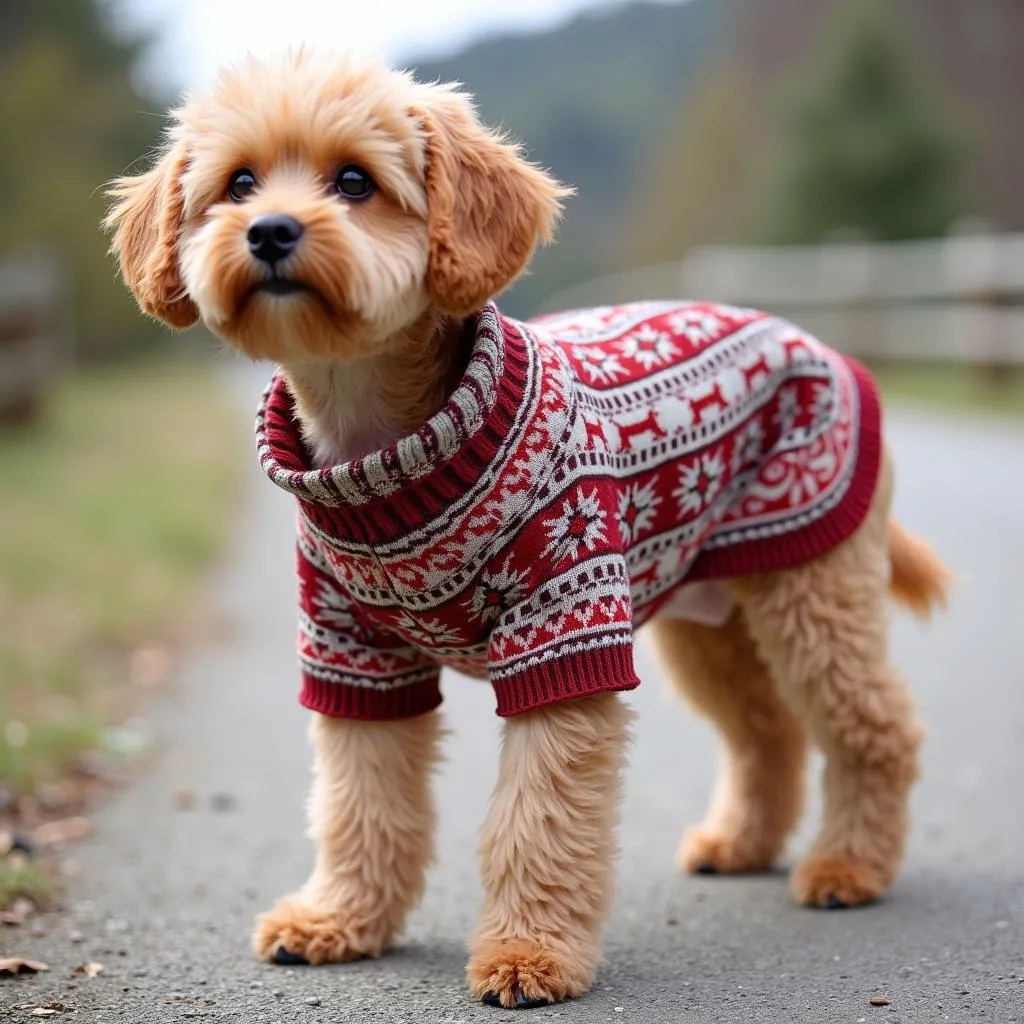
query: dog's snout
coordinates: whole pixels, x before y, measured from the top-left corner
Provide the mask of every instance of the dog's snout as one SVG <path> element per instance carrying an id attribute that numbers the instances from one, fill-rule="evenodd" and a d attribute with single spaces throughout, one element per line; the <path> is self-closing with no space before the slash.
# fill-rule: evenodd
<path id="1" fill-rule="evenodd" d="M 293 252 L 299 242 L 303 232 L 303 227 L 295 218 L 285 214 L 271 214 L 257 217 L 250 223 L 247 233 L 248 246 L 253 256 L 264 263 L 273 264 L 283 259 Z"/>

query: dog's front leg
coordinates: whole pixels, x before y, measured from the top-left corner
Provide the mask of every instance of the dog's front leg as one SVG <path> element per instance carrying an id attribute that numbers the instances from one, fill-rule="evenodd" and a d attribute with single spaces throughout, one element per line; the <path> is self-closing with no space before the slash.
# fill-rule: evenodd
<path id="1" fill-rule="evenodd" d="M 545 1004 L 584 994 L 591 985 L 600 956 L 600 935 L 611 901 L 621 783 L 631 712 L 615 694 L 600 694 L 554 705 L 508 719 L 504 727 L 499 777 L 480 843 L 481 872 L 485 897 L 480 923 L 471 944 L 468 979 L 473 994 L 491 1004 L 510 1008 Z"/>
<path id="2" fill-rule="evenodd" d="M 314 872 L 300 891 L 281 899 L 273 910 L 258 917 L 252 945 L 260 956 L 277 962 L 322 964 L 378 955 L 391 945 L 423 891 L 426 869 L 432 855 L 435 816 L 429 781 L 439 757 L 440 721 L 437 711 L 391 722 L 360 722 L 315 715 L 310 732 L 315 749 L 315 777 L 309 807 L 311 834 L 317 844 Z"/>

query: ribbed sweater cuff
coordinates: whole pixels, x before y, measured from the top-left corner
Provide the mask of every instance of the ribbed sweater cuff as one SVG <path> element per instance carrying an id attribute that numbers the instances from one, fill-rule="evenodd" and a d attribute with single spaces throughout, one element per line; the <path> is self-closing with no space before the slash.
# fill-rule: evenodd
<path id="1" fill-rule="evenodd" d="M 328 716 L 369 721 L 381 721 L 412 717 L 434 710 L 442 701 L 438 678 L 385 690 L 339 684 L 318 679 L 304 672 L 299 702 L 308 709 Z"/>
<path id="2" fill-rule="evenodd" d="M 628 642 L 616 645 L 554 659 L 510 676 L 494 681 L 493 685 L 497 699 L 497 714 L 502 717 L 508 717 L 561 701 L 607 692 L 634 690 L 641 683 L 634 670 L 632 645 Z"/>

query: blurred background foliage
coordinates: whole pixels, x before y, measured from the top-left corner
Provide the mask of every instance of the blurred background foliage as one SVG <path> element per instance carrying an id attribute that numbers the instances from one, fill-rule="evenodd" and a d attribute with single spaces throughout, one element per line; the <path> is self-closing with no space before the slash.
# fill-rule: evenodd
<path id="1" fill-rule="evenodd" d="M 959 215 L 981 215 L 997 230 L 1024 230 L 1024 195 L 1012 185 L 1024 151 L 1020 137 L 1007 138 L 1012 96 L 1024 88 L 1024 6 L 1015 0 L 761 0 L 695 0 L 669 6 L 642 2 L 582 15 L 556 32 L 485 40 L 444 61 L 409 61 L 423 76 L 461 80 L 476 96 L 483 116 L 524 140 L 532 157 L 578 188 L 556 246 L 537 257 L 531 275 L 514 288 L 505 305 L 524 316 L 553 292 L 600 275 L 682 257 L 696 245 L 813 242 L 850 229 L 877 240 L 941 235 Z"/>
<path id="2" fill-rule="evenodd" d="M 103 184 L 146 154 L 156 143 L 162 122 L 159 115 L 168 98 L 140 95 L 133 83 L 151 41 L 116 28 L 117 8 L 87 0 L 43 0 L 0 5 L 0 260 L 32 248 L 43 248 L 60 259 L 70 294 L 75 349 L 80 360 L 88 362 L 128 354 L 161 336 L 141 319 L 133 302 L 116 280 L 98 224 L 104 212 Z"/>
<path id="3" fill-rule="evenodd" d="M 508 300 L 510 311 L 526 315 L 551 293 L 601 274 L 683 256 L 694 244 L 814 241 L 846 228 L 880 239 L 940 235 L 960 213 L 984 215 L 998 230 L 1024 229 L 1024 193 L 1016 186 L 1024 142 L 1005 127 L 1024 80 L 1024 5 L 1012 0 L 777 0 L 691 0 L 687 3 L 633 3 L 584 14 L 549 33 L 486 38 L 442 61 L 410 57 L 404 62 L 424 77 L 461 80 L 476 95 L 482 116 L 525 141 L 531 156 L 577 187 L 558 245 L 544 252 Z M 103 211 L 102 183 L 131 166 L 155 144 L 170 96 L 142 95 L 136 86 L 152 40 L 125 30 L 120 5 L 90 0 L 47 0 L 0 6 L 0 257 L 43 243 L 59 249 L 68 264 L 74 297 L 76 347 L 82 360 L 113 357 L 154 340 L 115 278 L 96 225 Z"/>
<path id="4" fill-rule="evenodd" d="M 769 182 L 763 214 L 767 219 L 762 240 L 767 244 L 814 243 L 841 229 L 854 230 L 878 242 L 942 236 L 965 210 L 960 171 L 964 145 L 950 100 L 941 95 L 919 61 L 909 28 L 884 0 L 863 0 L 855 8 L 839 8 L 827 26 L 822 48 L 786 95 L 779 148 L 783 163 Z"/>

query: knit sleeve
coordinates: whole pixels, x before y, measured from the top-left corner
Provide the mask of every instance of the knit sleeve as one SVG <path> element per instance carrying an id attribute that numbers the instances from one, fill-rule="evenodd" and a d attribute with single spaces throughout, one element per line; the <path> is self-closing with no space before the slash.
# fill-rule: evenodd
<path id="1" fill-rule="evenodd" d="M 302 676 L 301 703 L 310 709 L 330 716 L 370 720 L 385 720 L 414 716 L 431 710 L 440 704 L 439 669 L 429 658 L 394 635 L 375 626 L 339 584 L 324 557 L 307 536 L 300 534 L 297 546 L 299 593 L 298 650 Z"/>
<path id="2" fill-rule="evenodd" d="M 600 556 L 564 568 L 507 611 L 496 622 L 489 644 L 489 671 L 497 699 L 497 715 L 506 717 L 565 700 L 606 692 L 629 690 L 639 685 L 633 662 L 632 607 L 628 574 L 623 555 L 607 551 Z"/>

